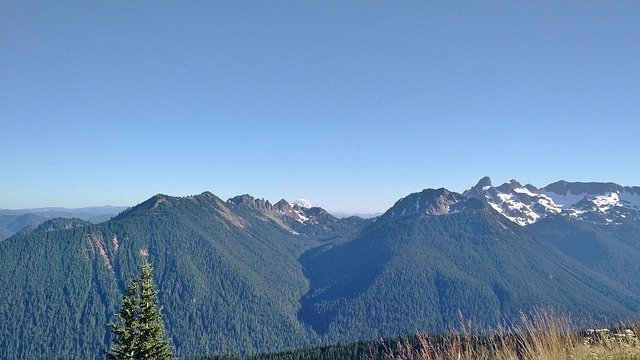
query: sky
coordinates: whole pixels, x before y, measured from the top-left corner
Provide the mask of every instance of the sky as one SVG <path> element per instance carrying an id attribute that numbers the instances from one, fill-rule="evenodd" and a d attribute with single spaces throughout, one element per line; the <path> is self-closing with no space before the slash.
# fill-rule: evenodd
<path id="1" fill-rule="evenodd" d="M 328 210 L 367 213 L 384 211 L 402 196 L 427 188 L 445 187 L 461 193 L 487 174 L 497 185 L 512 178 L 541 187 L 555 181 L 612 181 L 626 186 L 640 184 L 640 1 L 231 1 L 170 1 L 3 1 L 0 16 L 0 209 L 54 206 L 135 205 L 158 193 L 181 196 L 210 191 L 224 199 L 246 193 L 270 200 L 307 198 Z"/>

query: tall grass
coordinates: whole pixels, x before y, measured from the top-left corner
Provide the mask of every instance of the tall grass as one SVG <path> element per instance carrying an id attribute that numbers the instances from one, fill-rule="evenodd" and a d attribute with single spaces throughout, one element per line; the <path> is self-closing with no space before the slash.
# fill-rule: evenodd
<path id="1" fill-rule="evenodd" d="M 542 360 L 611 359 L 640 359 L 640 344 L 638 340 L 640 327 L 636 326 L 607 329 L 578 330 L 569 317 L 558 315 L 550 311 L 533 311 L 532 316 L 521 315 L 519 324 L 506 328 L 502 328 L 492 334 L 484 335 L 474 333 L 469 325 L 463 323 L 460 330 L 453 331 L 441 337 L 431 337 L 423 333 L 417 333 L 415 341 L 401 340 L 394 344 L 385 344 L 385 359 L 412 360 L 491 360 L 521 359 Z"/>

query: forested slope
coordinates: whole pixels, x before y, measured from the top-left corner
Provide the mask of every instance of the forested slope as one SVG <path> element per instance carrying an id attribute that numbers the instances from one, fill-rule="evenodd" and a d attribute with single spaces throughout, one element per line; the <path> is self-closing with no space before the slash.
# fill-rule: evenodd
<path id="1" fill-rule="evenodd" d="M 522 228 L 487 210 L 475 210 L 445 216 L 423 215 L 409 215 L 389 222 L 372 225 L 353 241 L 319 251 L 315 249 L 301 258 L 312 289 L 302 300 L 301 318 L 310 323 L 315 330 L 331 339 L 374 337 L 406 333 L 421 329 L 432 331 L 445 331 L 460 323 L 459 310 L 464 318 L 472 321 L 479 327 L 493 327 L 505 320 L 516 318 L 521 310 L 527 312 L 536 307 L 550 307 L 578 318 L 605 321 L 624 319 L 636 313 L 640 303 L 637 296 L 616 282 L 575 262 L 544 242 L 528 236 Z"/>

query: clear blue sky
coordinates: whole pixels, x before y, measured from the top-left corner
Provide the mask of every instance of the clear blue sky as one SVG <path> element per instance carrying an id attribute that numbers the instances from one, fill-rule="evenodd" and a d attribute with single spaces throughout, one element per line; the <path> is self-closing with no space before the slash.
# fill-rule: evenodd
<path id="1" fill-rule="evenodd" d="M 471 2 L 391 1 L 207 1 L 202 3 L 175 1 L 3 1 L 0 13 L 0 208 L 137 204 L 156 193 L 186 195 L 211 191 L 224 199 L 243 192 L 273 200 L 306 197 L 331 210 L 365 212 L 383 211 L 404 195 L 433 186 L 462 191 L 487 174 L 497 183 L 514 178 L 540 187 L 559 179 L 579 181 L 613 181 L 625 185 L 640 185 L 640 1 L 475 1 Z"/>

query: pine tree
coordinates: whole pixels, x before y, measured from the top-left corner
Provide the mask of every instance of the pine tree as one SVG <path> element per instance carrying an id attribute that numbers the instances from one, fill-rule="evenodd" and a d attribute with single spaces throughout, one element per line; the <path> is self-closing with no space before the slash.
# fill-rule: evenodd
<path id="1" fill-rule="evenodd" d="M 142 265 L 140 281 L 140 301 L 139 305 L 140 309 L 139 340 L 138 348 L 140 349 L 140 358 L 145 359 L 169 359 L 171 355 L 170 345 L 167 339 L 165 339 L 164 326 L 162 319 L 161 310 L 158 306 L 155 286 L 152 276 L 152 267 L 149 263 Z"/>
<path id="2" fill-rule="evenodd" d="M 127 287 L 127 292 L 123 299 L 122 309 L 117 313 L 117 318 L 120 324 L 110 323 L 109 325 L 115 337 L 109 353 L 105 356 L 110 360 L 129 360 L 146 359 L 163 360 L 171 358 L 171 350 L 169 342 L 165 337 L 165 333 L 161 310 L 158 305 L 155 286 L 152 275 L 152 266 L 146 262 L 142 265 L 140 278 L 132 280 Z"/>
<path id="3" fill-rule="evenodd" d="M 127 287 L 127 292 L 123 299 L 123 303 L 122 307 L 116 316 L 121 324 L 110 323 L 109 325 L 113 334 L 115 335 L 115 339 L 111 348 L 111 352 L 107 354 L 107 359 L 111 360 L 128 359 L 136 359 L 137 344 L 139 335 L 138 324 L 138 311 L 139 307 L 138 300 L 138 283 L 137 279 L 132 279 Z"/>

